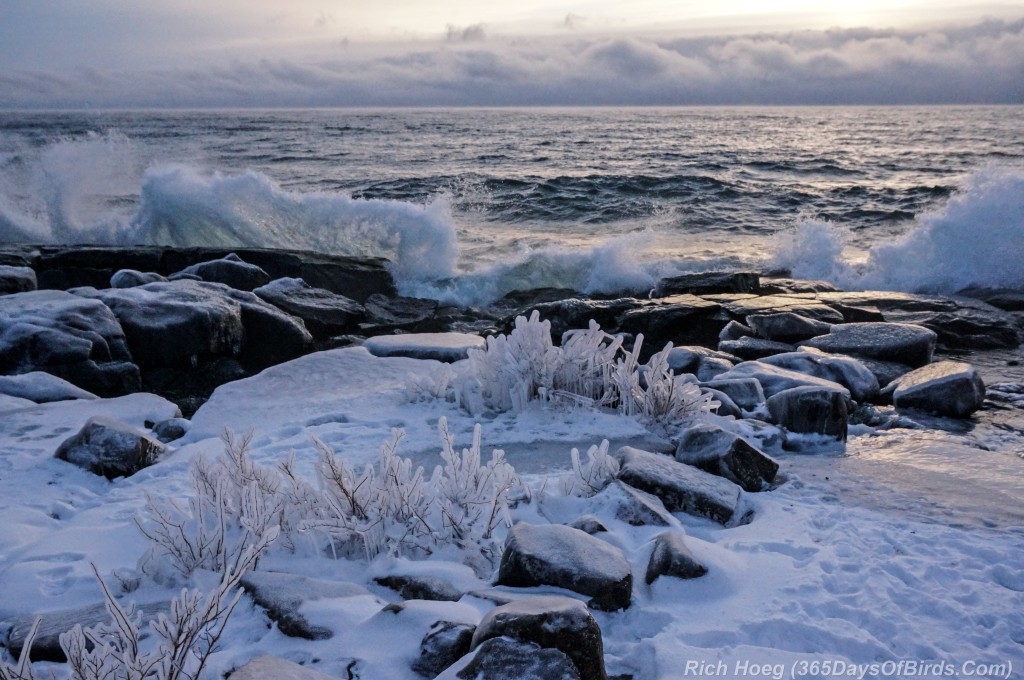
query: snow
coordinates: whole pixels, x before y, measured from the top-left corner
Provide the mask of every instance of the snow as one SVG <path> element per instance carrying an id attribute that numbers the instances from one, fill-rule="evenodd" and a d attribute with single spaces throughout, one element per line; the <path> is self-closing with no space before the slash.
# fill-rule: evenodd
<path id="1" fill-rule="evenodd" d="M 26 399 L 38 403 L 76 399 L 96 399 L 96 395 L 82 389 L 63 379 L 41 371 L 34 371 L 18 375 L 8 376 L 0 376 L 0 394 Z"/>
<path id="2" fill-rule="evenodd" d="M 467 358 L 469 349 L 485 349 L 486 341 L 478 335 L 451 332 L 449 333 L 417 333 L 376 336 L 368 339 L 363 346 L 373 355 L 382 357 L 401 356 L 442 361 L 456 361 Z"/>
<path id="3" fill-rule="evenodd" d="M 864 678 L 897 675 L 868 665 L 905 661 L 949 664 L 962 676 L 966 664 L 1019 664 L 1024 652 L 1024 427 L 1024 408 L 1010 401 L 1001 410 L 983 409 L 967 424 L 921 416 L 919 429 L 854 428 L 844 452 L 808 454 L 774 453 L 781 466 L 775 490 L 743 495 L 750 522 L 727 527 L 703 518 L 675 513 L 694 558 L 709 568 L 697 579 L 658 578 L 651 586 L 636 578 L 631 607 L 619 612 L 592 611 L 602 630 L 609 675 L 632 674 L 636 679 L 710 677 L 721 662 L 732 678 L 756 664 L 788 678 L 813 662 L 865 666 Z M 253 433 L 252 459 L 269 466 L 294 452 L 298 471 L 310 471 L 315 457 L 311 437 L 319 437 L 358 467 L 373 460 L 394 426 L 407 431 L 397 452 L 430 469 L 441 462 L 437 423 L 443 415 L 458 447 L 468 446 L 476 420 L 483 424 L 484 453 L 501 447 L 532 488 L 532 498 L 513 509 L 513 519 L 536 524 L 566 522 L 591 513 L 611 530 L 595 537 L 621 550 L 635 574 L 644 573 L 659 526 L 632 526 L 614 518 L 615 505 L 563 496 L 554 473 L 569 471 L 571 447 L 583 451 L 604 439 L 646 450 L 665 433 L 651 434 L 638 420 L 603 411 L 532 402 L 523 412 L 473 418 L 449 401 L 427 399 L 408 386 L 441 379 L 448 367 L 435 361 L 373 356 L 361 347 L 309 355 L 220 388 L 193 418 L 191 430 L 155 465 L 127 479 L 108 481 L 53 458 L 58 445 L 94 416 L 115 418 L 137 428 L 178 415 L 174 405 L 152 394 L 33 405 L 0 401 L 0 619 L 97 604 L 101 597 L 89 564 L 93 562 L 104 576 L 133 571 L 147 544 L 133 523 L 148 494 L 184 500 L 189 491 L 189 461 L 194 455 L 219 452 L 222 429 Z M 331 676 L 414 680 L 410 667 L 423 637 L 437 620 L 477 624 L 495 602 L 467 595 L 459 602 L 410 602 L 398 611 L 382 609 L 398 595 L 372 582 L 373 576 L 417 573 L 444 579 L 463 591 L 484 592 L 495 573 L 476 575 L 453 546 L 422 562 L 384 554 L 370 563 L 273 548 L 259 568 L 360 585 L 371 594 L 312 599 L 300 611 L 311 624 L 335 631 L 331 640 L 309 641 L 285 637 L 247 597 L 241 601 L 206 672 L 215 679 L 259 656 L 277 656 Z M 178 591 L 145 581 L 132 596 L 142 601 L 175 597 Z M 39 662 L 36 677 L 67 677 L 63 665 Z M 542 585 L 521 591 L 530 594 L 572 594 Z M 710 420 L 736 430 L 737 423 L 708 416 Z M 1024 391 L 1006 382 L 1007 395 Z"/>

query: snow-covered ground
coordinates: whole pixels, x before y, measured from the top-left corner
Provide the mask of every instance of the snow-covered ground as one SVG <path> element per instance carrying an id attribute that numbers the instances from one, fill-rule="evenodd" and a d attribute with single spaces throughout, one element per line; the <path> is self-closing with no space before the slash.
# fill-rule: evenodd
<path id="1" fill-rule="evenodd" d="M 665 432 L 651 433 L 638 420 L 607 412 L 536 403 L 522 411 L 482 419 L 484 452 L 501 448 L 532 489 L 532 500 L 513 509 L 514 518 L 565 523 L 589 511 L 611 530 L 601 537 L 625 551 L 635 575 L 632 607 L 620 612 L 593 612 L 603 632 L 608 672 L 638 678 L 727 677 L 1020 677 L 1024 657 L 1024 440 L 1021 405 L 980 413 L 970 427 L 931 419 L 922 429 L 856 430 L 844 451 L 795 454 L 769 450 L 781 463 L 779 487 L 744 497 L 753 521 L 732 527 L 677 513 L 691 551 L 710 571 L 693 581 L 661 578 L 648 587 L 642 578 L 658 527 L 632 527 L 579 499 L 562 497 L 556 477 L 570 467 L 570 448 L 584 450 L 604 439 L 652 450 L 666 447 Z M 428 397 L 429 385 L 441 384 L 448 367 L 435 361 L 373 356 L 361 348 L 316 353 L 221 387 L 195 415 L 189 432 L 157 465 L 112 483 L 52 457 L 58 445 L 94 415 L 111 416 L 136 427 L 175 416 L 175 406 L 153 394 L 33 405 L 12 399 L 0 406 L 0 619 L 95 604 L 102 599 L 90 562 L 104 575 L 132 571 L 148 545 L 133 521 L 146 505 L 146 495 L 181 499 L 190 493 L 189 462 L 198 453 L 217 454 L 223 429 L 252 433 L 252 458 L 267 466 L 294 454 L 298 471 L 312 475 L 316 437 L 359 467 L 373 461 L 394 427 L 406 431 L 397 452 L 429 470 L 441 461 L 437 422 L 444 416 L 458 448 L 469 446 L 476 419 L 449 402 Z M 459 602 L 418 602 L 397 614 L 380 610 L 398 595 L 373 583 L 372 577 L 396 572 L 438 575 L 464 591 L 489 589 L 492 575 L 452 561 L 452 552 L 416 564 L 404 558 L 341 560 L 274 547 L 259 568 L 354 582 L 370 594 L 316 599 L 302 609 L 309 622 L 335 631 L 331 640 L 313 641 L 285 637 L 250 600 L 242 600 L 208 669 L 209 678 L 219 677 L 258 655 L 277 655 L 339 677 L 416 679 L 410 667 L 424 633 L 439 619 L 476 623 L 494 602 L 468 594 Z M 177 592 L 146 581 L 131 597 L 171 599 Z M 36 667 L 64 675 L 64 666 L 44 663 Z"/>

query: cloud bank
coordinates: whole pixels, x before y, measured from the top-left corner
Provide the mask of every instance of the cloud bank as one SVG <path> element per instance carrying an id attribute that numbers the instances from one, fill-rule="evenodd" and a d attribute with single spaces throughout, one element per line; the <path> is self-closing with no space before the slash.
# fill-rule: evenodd
<path id="1" fill-rule="evenodd" d="M 516 39 L 491 35 L 485 26 L 451 27 L 445 40 L 379 50 L 374 55 L 336 43 L 296 57 L 274 52 L 219 63 L 199 61 L 187 68 L 120 70 L 77 69 L 70 71 L 20 70 L 0 71 L 0 108 L 160 107 L 623 105 L 810 104 L 1024 104 L 1024 21 L 994 20 L 967 27 L 922 31 L 858 29 L 694 38 L 634 37 L 608 38 L 569 36 L 559 39 Z"/>

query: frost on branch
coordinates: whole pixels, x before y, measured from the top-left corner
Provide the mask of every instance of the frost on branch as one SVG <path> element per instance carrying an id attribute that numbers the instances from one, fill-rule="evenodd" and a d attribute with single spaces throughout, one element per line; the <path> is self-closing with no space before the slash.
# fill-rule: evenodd
<path id="1" fill-rule="evenodd" d="M 36 618 L 33 623 L 24 640 L 19 660 L 16 664 L 9 664 L 0 658 L 0 680 L 34 680 L 34 674 L 30 659 L 30 651 L 41 622 L 41 618 Z"/>
<path id="2" fill-rule="evenodd" d="M 671 343 L 642 366 L 638 361 L 644 336 L 638 335 L 631 352 L 623 349 L 622 338 L 605 334 L 596 322 L 591 321 L 588 329 L 568 331 L 561 346 L 551 343 L 550 322 L 541 320 L 535 310 L 529 318 L 518 317 L 510 334 L 488 338 L 486 349 L 469 351 L 469 372 L 459 378 L 455 390 L 461 404 L 474 414 L 487 410 L 519 412 L 534 400 L 616 408 L 622 414 L 664 423 L 683 421 L 708 412 L 719 405 L 697 386 L 672 373 L 667 360 Z"/>
<path id="3" fill-rule="evenodd" d="M 586 462 L 581 460 L 580 453 L 576 447 L 571 450 L 571 472 L 562 479 L 562 494 L 584 497 L 589 497 L 599 492 L 614 480 L 619 470 L 619 462 L 609 454 L 609 440 L 602 440 L 601 445 L 593 445 L 588 449 Z"/>

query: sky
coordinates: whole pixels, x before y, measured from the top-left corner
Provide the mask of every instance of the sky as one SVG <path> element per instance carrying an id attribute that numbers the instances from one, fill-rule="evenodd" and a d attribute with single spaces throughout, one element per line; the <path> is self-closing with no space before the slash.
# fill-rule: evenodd
<path id="1" fill-rule="evenodd" d="M 0 0 L 0 108 L 610 105 L 763 104 L 903 104 L 1024 103 L 1024 2 L 949 0 L 629 0 L 522 0 L 488 4 L 475 0 L 166 0 L 156 3 L 133 0 Z"/>

